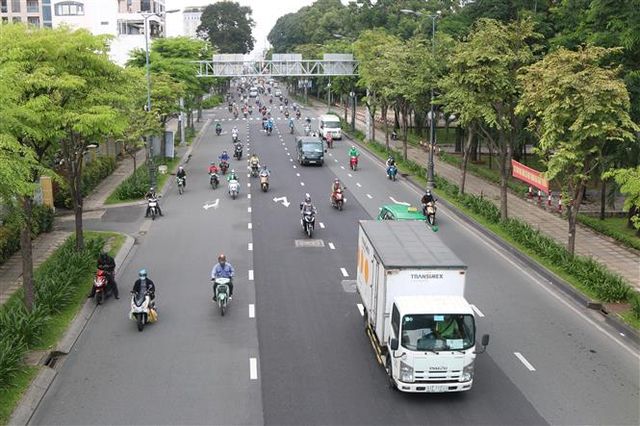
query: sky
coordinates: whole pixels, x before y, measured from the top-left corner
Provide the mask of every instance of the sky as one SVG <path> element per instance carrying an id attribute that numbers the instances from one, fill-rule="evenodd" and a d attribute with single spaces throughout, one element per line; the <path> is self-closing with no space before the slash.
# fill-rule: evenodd
<path id="1" fill-rule="evenodd" d="M 253 30 L 253 36 L 255 40 L 255 46 L 251 56 L 257 53 L 268 47 L 267 35 L 271 30 L 280 16 L 294 12 L 305 6 L 313 4 L 316 0 L 234 0 L 242 6 L 250 6 L 253 12 L 252 17 L 256 24 Z M 182 13 L 174 13 L 166 15 L 166 35 L 169 37 L 181 35 L 182 31 Z M 181 9 L 191 6 L 202 6 L 214 3 L 212 0 L 165 0 L 166 10 Z"/>

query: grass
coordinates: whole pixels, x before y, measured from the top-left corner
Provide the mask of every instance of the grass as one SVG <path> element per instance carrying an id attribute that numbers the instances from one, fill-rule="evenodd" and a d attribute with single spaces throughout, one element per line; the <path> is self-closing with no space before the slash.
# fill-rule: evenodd
<path id="1" fill-rule="evenodd" d="M 170 177 L 171 177 L 174 170 L 180 162 L 182 158 L 180 157 L 176 157 L 172 158 L 166 158 L 163 160 L 157 160 L 158 165 L 167 165 L 167 174 L 157 174 L 157 191 L 160 192 L 164 187 Z"/>
<path id="2" fill-rule="evenodd" d="M 578 290 L 593 300 L 599 300 L 594 290 L 586 287 L 571 274 L 567 272 L 563 269 L 543 258 L 531 250 L 523 246 L 516 241 L 498 224 L 489 222 L 484 217 L 469 210 L 457 200 L 449 196 L 443 191 L 439 191 L 438 196 L 444 199 L 485 228 L 486 228 L 536 262 L 552 272 Z M 410 173 L 413 180 L 417 181 L 419 185 L 426 186 L 426 180 L 424 176 L 424 172 L 417 172 L 416 168 L 410 164 L 408 166 L 401 158 L 397 163 L 400 171 L 404 173 Z M 640 321 L 629 308 L 619 316 L 623 321 L 635 329 L 640 331 Z M 386 159 L 387 151 L 383 145 L 371 143 L 365 143 L 369 150 L 382 159 Z"/>
<path id="3" fill-rule="evenodd" d="M 133 178 L 134 174 L 131 175 L 122 182 L 120 184 L 109 196 L 106 201 L 106 204 L 114 204 L 140 200 L 144 197 L 129 197 L 125 196 L 121 197 L 120 194 L 121 187 L 132 186 L 141 192 L 137 193 L 141 195 L 149 189 L 150 184 L 148 181 L 147 169 L 142 169 L 148 166 L 142 164 L 135 173 L 135 176 L 145 180 L 144 184 L 141 188 L 142 181 L 138 182 Z M 172 158 L 167 158 L 163 159 L 159 158 L 155 159 L 156 166 L 165 165 L 167 166 L 167 173 L 163 174 L 157 173 L 156 191 L 159 193 L 162 189 L 178 164 L 179 164 L 182 158 L 180 157 L 176 157 Z"/>
<path id="4" fill-rule="evenodd" d="M 601 220 L 595 217 L 578 214 L 578 221 L 582 224 L 589 227 L 598 232 L 613 238 L 625 246 L 639 250 L 640 250 L 640 237 L 638 237 L 635 230 L 627 227 L 627 218 L 612 217 Z"/>
<path id="5" fill-rule="evenodd" d="M 93 278 L 93 271 L 85 277 L 88 285 L 79 287 L 71 299 L 72 301 L 66 309 L 51 317 L 47 323 L 47 328 L 43 333 L 39 344 L 31 349 L 40 350 L 53 349 L 81 308 L 90 289 L 90 285 Z M 13 385 L 5 390 L 0 390 L 0 425 L 7 424 L 14 409 L 38 372 L 40 367 L 34 366 L 23 366 L 20 372 L 15 379 Z M 102 236 L 107 242 L 111 239 L 110 255 L 115 256 L 123 245 L 126 238 L 123 234 L 111 232 L 85 231 L 85 238 Z M 46 264 L 47 260 L 40 267 Z"/>
<path id="6" fill-rule="evenodd" d="M 0 390 L 0 425 L 5 425 L 9 423 L 9 420 L 15 408 L 32 381 L 36 376 L 40 369 L 40 367 L 32 366 L 23 366 L 17 375 L 14 380 L 14 386 L 5 390 Z"/>

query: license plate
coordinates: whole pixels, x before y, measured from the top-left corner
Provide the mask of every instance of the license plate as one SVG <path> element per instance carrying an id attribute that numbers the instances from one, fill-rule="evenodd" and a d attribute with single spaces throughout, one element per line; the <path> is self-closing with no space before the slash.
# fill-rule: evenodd
<path id="1" fill-rule="evenodd" d="M 309 160 L 309 163 L 316 163 L 316 160 Z"/>
<path id="2" fill-rule="evenodd" d="M 435 392 L 433 393 L 441 392 L 445 392 L 448 390 L 448 386 L 444 385 L 427 385 L 426 384 L 425 389 L 427 392 Z"/>

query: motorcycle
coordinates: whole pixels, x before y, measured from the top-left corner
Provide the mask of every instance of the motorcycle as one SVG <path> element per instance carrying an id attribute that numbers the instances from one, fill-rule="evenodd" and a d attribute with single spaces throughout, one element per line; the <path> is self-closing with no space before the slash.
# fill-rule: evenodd
<path id="1" fill-rule="evenodd" d="M 303 230 L 309 238 L 312 238 L 313 233 L 315 225 L 315 215 L 313 211 L 305 210 L 302 214 L 301 223 Z"/>
<path id="2" fill-rule="evenodd" d="M 259 163 L 258 163 L 255 161 L 253 161 L 250 166 L 251 176 L 253 177 L 257 177 L 259 173 Z"/>
<path id="3" fill-rule="evenodd" d="M 156 216 L 159 214 L 158 205 L 158 199 L 156 198 L 149 198 L 148 201 L 148 207 L 149 213 L 151 216 L 152 220 L 155 220 Z"/>
<path id="4" fill-rule="evenodd" d="M 260 182 L 261 188 L 263 192 L 267 192 L 269 187 L 269 176 L 266 174 L 261 174 L 260 177 Z"/>
<path id="5" fill-rule="evenodd" d="M 243 113 L 245 120 L 248 116 L 248 112 L 246 111 L 245 111 Z"/>
<path id="6" fill-rule="evenodd" d="M 153 321 L 151 317 L 157 315 L 151 301 L 150 292 L 145 292 L 144 294 L 132 292 L 131 307 L 129 316 L 132 320 L 136 321 L 138 330 L 141 332 L 146 324 Z"/>
<path id="7" fill-rule="evenodd" d="M 268 136 L 270 136 L 272 132 L 273 126 L 268 124 L 266 126 L 266 131 Z"/>
<path id="8" fill-rule="evenodd" d="M 300 119 L 301 115 L 301 113 L 298 109 L 296 112 L 296 119 Z"/>
<path id="9" fill-rule="evenodd" d="M 241 160 L 243 151 L 243 149 L 242 145 L 238 144 L 236 144 L 234 151 L 234 156 L 237 160 Z"/>
<path id="10" fill-rule="evenodd" d="M 219 184 L 219 179 L 217 173 L 210 173 L 210 184 L 212 188 L 212 189 L 216 189 Z"/>
<path id="11" fill-rule="evenodd" d="M 284 114 L 285 116 L 285 118 L 289 118 L 290 113 L 289 112 L 288 110 L 285 110 Z"/>
<path id="12" fill-rule="evenodd" d="M 238 140 L 238 133 L 236 132 L 235 131 L 232 135 L 232 142 L 235 144 Z"/>
<path id="13" fill-rule="evenodd" d="M 333 192 L 330 198 L 331 203 L 332 207 L 336 208 L 340 211 L 342 211 L 344 203 L 346 202 L 346 198 L 344 196 L 343 189 L 341 188 Z"/>
<path id="14" fill-rule="evenodd" d="M 394 181 L 396 180 L 397 171 L 397 167 L 394 165 L 392 165 L 387 168 L 387 174 L 388 178 Z"/>
<path id="15" fill-rule="evenodd" d="M 229 302 L 229 293 L 230 289 L 229 285 L 230 279 L 221 277 L 213 279 L 215 291 L 214 296 L 214 301 L 216 301 L 220 310 L 221 316 L 224 316 Z"/>
<path id="16" fill-rule="evenodd" d="M 429 225 L 433 226 L 435 223 L 435 219 L 436 211 L 435 202 L 430 202 L 426 204 L 423 204 L 423 213 Z"/>
<path id="17" fill-rule="evenodd" d="M 221 127 L 217 127 L 215 130 L 217 136 L 220 136 L 222 131 L 222 128 Z"/>
<path id="18" fill-rule="evenodd" d="M 294 128 L 293 124 L 289 126 L 290 132 L 290 134 L 293 134 L 294 132 Z"/>
<path id="19" fill-rule="evenodd" d="M 333 139 L 330 133 L 328 133 L 325 139 L 327 144 L 327 147 L 332 149 L 333 147 Z"/>
<path id="20" fill-rule="evenodd" d="M 176 180 L 179 194 L 182 195 L 184 191 L 184 189 L 185 179 L 182 177 L 177 177 Z"/>
<path id="21" fill-rule="evenodd" d="M 226 174 L 229 167 L 229 165 L 227 161 L 221 161 L 219 165 L 219 167 L 223 175 L 225 175 Z"/>
<path id="22" fill-rule="evenodd" d="M 357 170 L 358 162 L 358 157 L 356 156 L 350 156 L 350 167 L 352 171 L 356 171 Z"/>
<path id="23" fill-rule="evenodd" d="M 228 191 L 234 201 L 237 198 L 239 190 L 239 183 L 237 180 L 233 179 L 229 181 L 228 186 Z"/>
<path id="24" fill-rule="evenodd" d="M 305 136 L 309 136 L 310 135 L 311 127 L 308 125 L 307 124 L 304 128 L 304 132 Z"/>
<path id="25" fill-rule="evenodd" d="M 96 277 L 94 278 L 95 298 L 96 305 L 101 305 L 102 301 L 111 295 L 111 289 L 109 285 L 108 272 L 104 270 L 99 268 L 96 273 Z"/>
<path id="26" fill-rule="evenodd" d="M 236 111 L 233 112 L 234 119 L 237 119 L 238 117 L 238 112 Z"/>

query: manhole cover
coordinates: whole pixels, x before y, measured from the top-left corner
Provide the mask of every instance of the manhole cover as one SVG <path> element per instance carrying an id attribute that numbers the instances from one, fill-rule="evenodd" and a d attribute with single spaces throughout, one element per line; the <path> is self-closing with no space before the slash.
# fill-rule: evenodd
<path id="1" fill-rule="evenodd" d="M 356 280 L 342 280 L 341 285 L 342 283 L 343 290 L 348 293 L 356 293 L 357 289 L 356 284 Z"/>
<path id="2" fill-rule="evenodd" d="M 302 240 L 298 239 L 299 240 L 295 240 L 295 248 L 310 247 L 320 248 L 324 247 L 324 241 L 320 239 L 306 239 Z"/>

